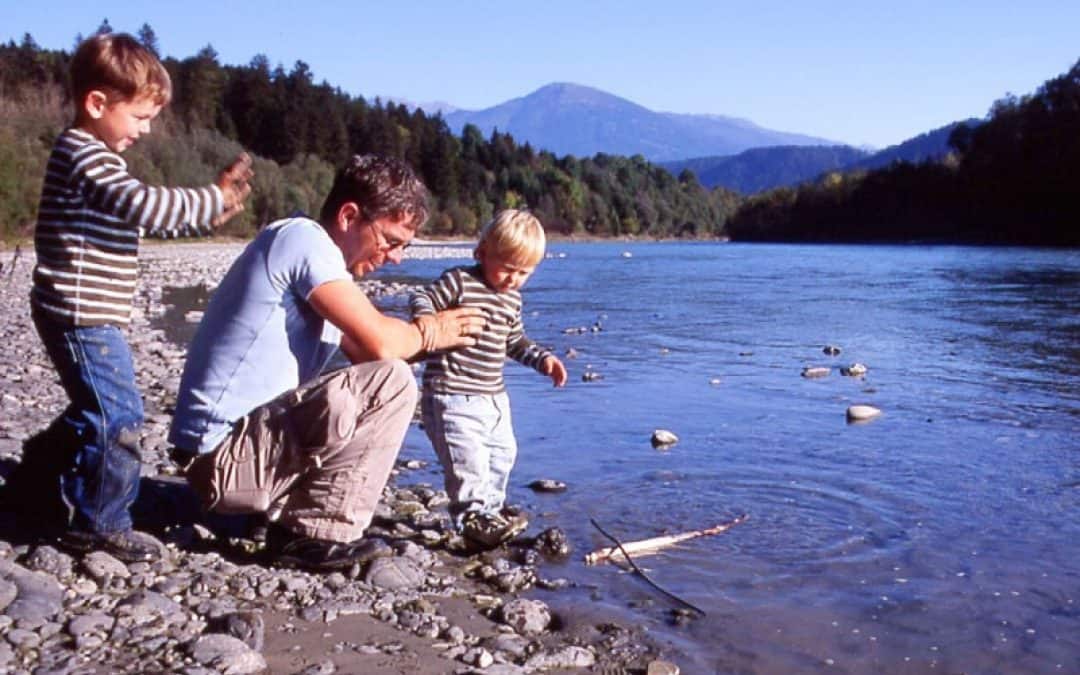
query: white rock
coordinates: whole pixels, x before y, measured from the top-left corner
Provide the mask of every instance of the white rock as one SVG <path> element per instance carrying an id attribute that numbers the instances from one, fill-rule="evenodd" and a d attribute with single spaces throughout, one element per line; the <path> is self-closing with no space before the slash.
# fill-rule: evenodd
<path id="1" fill-rule="evenodd" d="M 657 429 L 653 431 L 651 439 L 652 445 L 655 447 L 668 447 L 673 445 L 678 442 L 679 439 L 677 435 L 670 431 L 665 429 Z"/>
<path id="2" fill-rule="evenodd" d="M 848 366 L 841 367 L 840 371 L 842 375 L 854 377 L 865 375 L 868 369 L 864 364 L 855 362 Z"/>
<path id="3" fill-rule="evenodd" d="M 848 408 L 846 413 L 848 421 L 863 421 L 872 419 L 882 414 L 881 410 L 873 406 L 861 405 L 853 405 Z"/>

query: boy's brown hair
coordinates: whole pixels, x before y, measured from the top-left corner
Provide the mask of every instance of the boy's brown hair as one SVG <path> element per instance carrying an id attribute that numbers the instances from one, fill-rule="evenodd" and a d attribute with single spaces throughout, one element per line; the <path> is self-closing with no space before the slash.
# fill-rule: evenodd
<path id="1" fill-rule="evenodd" d="M 121 33 L 104 33 L 88 38 L 80 44 L 73 56 L 70 68 L 73 95 L 76 106 L 80 106 L 90 91 L 101 90 L 108 96 L 123 101 L 148 98 L 157 105 L 164 106 L 170 101 L 172 94 L 171 77 L 154 53 L 129 34 Z"/>

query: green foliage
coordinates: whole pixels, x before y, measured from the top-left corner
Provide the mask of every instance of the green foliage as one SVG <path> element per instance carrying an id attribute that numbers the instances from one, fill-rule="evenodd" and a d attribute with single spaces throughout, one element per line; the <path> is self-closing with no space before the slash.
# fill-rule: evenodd
<path id="1" fill-rule="evenodd" d="M 678 179 L 640 157 L 557 158 L 496 131 L 486 140 L 476 127 L 468 126 L 458 139 L 441 118 L 395 104 L 353 97 L 324 82 L 317 84 L 308 65 L 300 60 L 287 72 L 259 54 L 247 66 L 222 66 L 210 44 L 193 57 L 164 61 L 174 81 L 174 99 L 151 134 L 124 155 L 134 174 L 148 182 L 172 185 L 204 185 L 243 148 L 255 156 L 253 193 L 245 211 L 227 224 L 225 234 L 249 235 L 264 223 L 299 210 L 315 216 L 332 181 L 335 168 L 353 153 L 377 153 L 403 158 L 417 170 L 433 194 L 430 233 L 442 236 L 473 236 L 498 208 L 531 208 L 551 232 L 579 236 L 719 237 L 740 199 L 734 192 L 704 189 L 691 174 Z M 45 159 L 63 121 L 26 132 L 5 116 L 0 121 L 1 186 L 0 233 L 24 232 L 36 216 L 36 202 Z M 0 103 L 18 110 L 20 119 L 35 116 L 35 102 L 14 94 L 25 90 L 48 91 L 61 102 L 69 54 L 42 50 L 28 34 L 22 44 L 0 44 Z M 138 32 L 143 43 L 157 50 L 158 37 L 146 23 Z"/>
<path id="2" fill-rule="evenodd" d="M 955 151 L 940 161 L 913 164 L 897 162 L 883 169 L 846 175 L 831 174 L 816 183 L 768 192 L 748 200 L 729 221 L 731 237 L 742 240 L 827 241 L 897 241 L 920 240 L 1004 244 L 1080 246 L 1080 200 L 1076 199 L 1076 176 L 1080 174 L 1080 60 L 1068 72 L 1043 84 L 1034 94 L 1020 98 L 1007 97 L 994 103 L 989 120 L 975 128 L 962 125 L 953 130 L 949 140 Z"/>

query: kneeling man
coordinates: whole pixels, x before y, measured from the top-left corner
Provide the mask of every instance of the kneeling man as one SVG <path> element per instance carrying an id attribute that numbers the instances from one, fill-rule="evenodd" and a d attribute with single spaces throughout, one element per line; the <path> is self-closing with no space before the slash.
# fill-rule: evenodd
<path id="1" fill-rule="evenodd" d="M 317 221 L 302 216 L 268 224 L 237 258 L 213 296 L 188 352 L 170 437 L 175 456 L 205 508 L 223 513 L 266 513 L 271 520 L 266 549 L 277 564 L 319 571 L 346 568 L 368 556 L 373 544 L 362 539 L 402 443 L 415 408 L 416 380 L 404 360 L 421 352 L 472 344 L 485 321 L 475 310 L 453 309 L 412 324 L 380 313 L 353 281 L 387 262 L 399 263 L 405 248 L 428 216 L 427 190 L 407 165 L 395 159 L 369 155 L 353 157 L 337 176 Z M 354 365 L 334 372 L 322 372 L 339 347 Z"/>

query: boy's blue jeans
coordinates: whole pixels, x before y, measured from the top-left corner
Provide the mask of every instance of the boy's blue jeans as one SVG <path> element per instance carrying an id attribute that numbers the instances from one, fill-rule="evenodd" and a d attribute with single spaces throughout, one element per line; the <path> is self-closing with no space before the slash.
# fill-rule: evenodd
<path id="1" fill-rule="evenodd" d="M 445 485 L 450 501 L 448 510 L 459 527 L 463 514 L 469 511 L 497 514 L 505 502 L 509 476 L 516 459 L 517 446 L 513 431 L 509 398 L 505 392 L 485 395 L 443 394 L 425 391 L 421 400 L 421 412 L 425 430 L 443 467 Z"/>
<path id="2" fill-rule="evenodd" d="M 51 428 L 68 432 L 57 435 L 56 442 L 75 438 L 74 466 L 58 468 L 62 495 L 71 512 L 71 528 L 103 534 L 130 529 L 132 524 L 130 509 L 137 495 L 140 475 L 139 444 L 144 415 L 142 397 L 137 389 L 131 352 L 120 330 L 114 326 L 76 327 L 62 326 L 34 311 L 34 323 L 71 402 Z"/>

